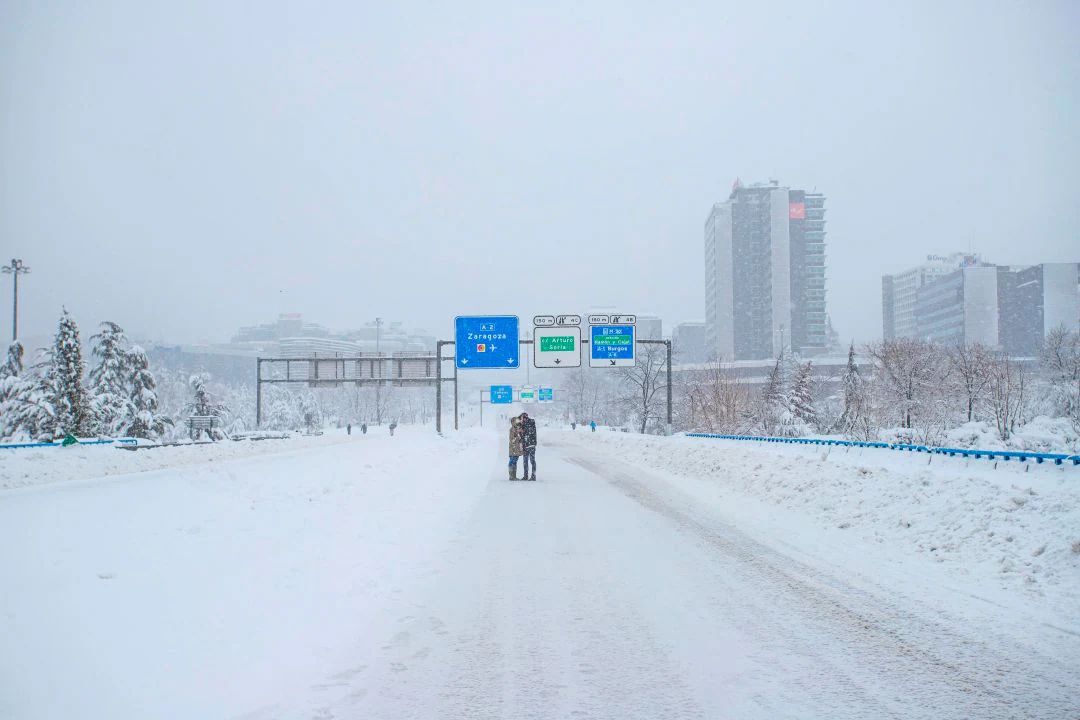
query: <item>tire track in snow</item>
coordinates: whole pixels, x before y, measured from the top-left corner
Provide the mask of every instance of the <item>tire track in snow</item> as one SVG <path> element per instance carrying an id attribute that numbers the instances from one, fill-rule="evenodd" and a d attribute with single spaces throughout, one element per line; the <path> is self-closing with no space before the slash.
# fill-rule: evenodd
<path id="1" fill-rule="evenodd" d="M 798 682 L 800 689 L 823 703 L 838 692 L 863 707 L 852 716 L 864 715 L 868 706 L 875 706 L 874 716 L 912 717 L 915 711 L 926 717 L 1007 717 L 1058 718 L 1078 716 L 1068 664 L 1038 657 L 1036 664 L 1012 654 L 1018 648 L 998 648 L 956 630 L 954 622 L 922 615 L 864 592 L 752 540 L 707 514 L 707 510 L 655 477 L 622 462 L 599 458 L 580 447 L 562 444 L 567 460 L 598 476 L 635 502 L 663 517 L 750 580 L 770 602 L 779 600 L 783 608 L 765 612 L 753 603 L 735 609 L 743 622 L 774 642 L 773 652 L 803 652 L 830 671 L 813 673 L 809 682 Z M 805 631 L 815 628 L 838 639 L 863 670 L 879 668 L 882 686 L 850 677 L 851 663 L 832 663 Z M 729 597 L 717 607 L 729 611 L 737 604 Z M 895 681 L 900 687 L 887 695 L 883 687 Z M 664 486 L 664 495 L 654 490 Z"/>

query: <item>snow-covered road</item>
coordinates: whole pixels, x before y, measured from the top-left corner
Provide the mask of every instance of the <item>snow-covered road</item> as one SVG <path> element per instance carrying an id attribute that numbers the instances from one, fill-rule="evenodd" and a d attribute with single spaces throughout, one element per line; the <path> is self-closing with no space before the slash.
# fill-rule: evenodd
<path id="1" fill-rule="evenodd" d="M 740 521 L 749 508 L 705 502 L 670 476 L 620 461 L 586 435 L 551 432 L 541 446 L 539 483 L 506 482 L 503 437 L 472 432 L 445 439 L 405 427 L 398 437 L 370 437 L 300 452 L 0 493 L 0 716 L 15 718 L 620 718 L 980 718 L 1080 716 L 1076 628 L 1052 627 L 1021 607 L 964 595 L 913 563 L 875 574 L 872 560 L 856 567 L 791 544 L 814 536 L 803 527 L 782 538 L 769 524 Z"/>

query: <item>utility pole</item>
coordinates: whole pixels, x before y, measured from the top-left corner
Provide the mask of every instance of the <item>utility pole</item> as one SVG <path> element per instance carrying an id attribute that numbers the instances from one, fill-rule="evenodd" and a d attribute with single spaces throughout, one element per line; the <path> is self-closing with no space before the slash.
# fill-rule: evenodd
<path id="1" fill-rule="evenodd" d="M 18 319 L 18 278 L 20 274 L 28 274 L 32 270 L 24 264 L 22 260 L 18 259 L 12 259 L 10 265 L 2 268 L 3 273 L 13 275 L 14 287 L 12 341 L 15 342 L 18 337 L 18 331 L 17 327 Z"/>
<path id="2" fill-rule="evenodd" d="M 382 319 L 378 317 L 375 319 L 376 325 L 376 351 L 378 367 L 378 374 L 379 382 L 376 383 L 376 424 L 381 426 L 381 380 L 383 376 L 383 364 L 380 349 L 380 340 Z"/>

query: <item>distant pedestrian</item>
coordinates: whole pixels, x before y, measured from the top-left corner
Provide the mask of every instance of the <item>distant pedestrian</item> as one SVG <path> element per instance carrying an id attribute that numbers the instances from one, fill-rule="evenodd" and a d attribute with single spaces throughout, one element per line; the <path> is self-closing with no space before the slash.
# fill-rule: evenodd
<path id="1" fill-rule="evenodd" d="M 347 425 L 347 434 L 351 436 L 351 423 L 350 423 L 348 424 Z"/>
<path id="2" fill-rule="evenodd" d="M 591 421 L 590 423 L 590 427 L 592 432 L 595 432 L 596 428 L 596 424 L 595 421 Z"/>
<path id="3" fill-rule="evenodd" d="M 521 419 L 521 433 L 523 453 L 523 479 L 536 481 L 536 464 L 535 455 L 537 444 L 537 431 L 535 421 L 529 417 L 527 413 L 523 412 L 520 417 Z M 530 463 L 531 465 L 531 477 L 530 474 Z"/>
<path id="4" fill-rule="evenodd" d="M 523 453 L 521 419 L 516 416 L 511 418 L 510 422 L 509 441 L 509 454 L 508 471 L 510 480 L 517 480 L 517 465 L 518 459 Z"/>
<path id="5" fill-rule="evenodd" d="M 361 431 L 365 436 L 368 428 L 366 423 L 361 424 Z"/>
<path id="6" fill-rule="evenodd" d="M 394 432 L 397 426 L 397 425 L 396 421 L 392 421 L 389 426 L 389 431 L 391 438 L 394 434 Z"/>
<path id="7" fill-rule="evenodd" d="M 571 422 L 571 424 L 572 430 L 576 430 L 577 423 L 576 422 Z"/>

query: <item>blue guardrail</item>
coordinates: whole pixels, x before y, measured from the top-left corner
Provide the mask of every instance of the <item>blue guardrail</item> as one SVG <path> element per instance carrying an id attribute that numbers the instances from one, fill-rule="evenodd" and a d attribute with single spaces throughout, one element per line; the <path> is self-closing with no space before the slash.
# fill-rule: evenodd
<path id="1" fill-rule="evenodd" d="M 24 443 L 0 444 L 0 450 L 5 449 L 35 448 L 38 447 L 62 447 L 62 441 L 47 443 L 49 442 Z M 87 440 L 81 440 L 75 445 L 110 445 L 115 443 L 128 444 L 137 444 L 137 439 L 133 438 L 119 438 L 115 439 Z"/>
<path id="2" fill-rule="evenodd" d="M 1042 453 L 1012 450 L 988 450 L 940 447 L 923 445 L 810 438 L 791 438 L 744 435 L 733 435 L 702 433 L 687 433 L 687 437 L 812 445 L 877 448 L 970 458 L 1007 461 L 1015 459 L 1022 463 L 1032 460 L 1039 464 L 1050 460 L 1056 465 L 1062 465 L 1069 462 L 1073 465 L 1080 465 L 1080 455 L 1074 455 L 1058 453 Z"/>

